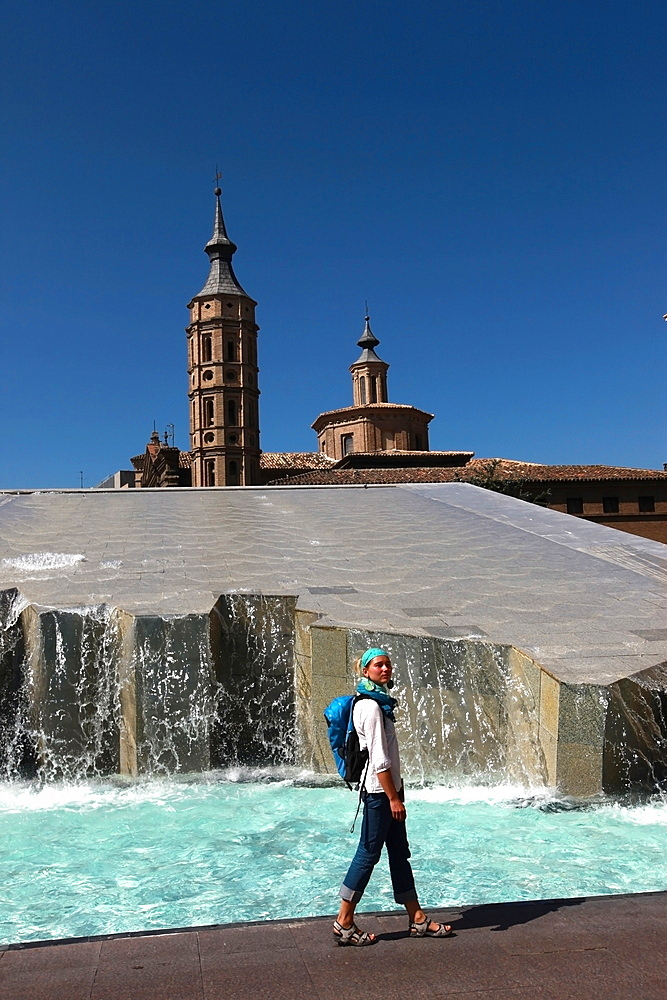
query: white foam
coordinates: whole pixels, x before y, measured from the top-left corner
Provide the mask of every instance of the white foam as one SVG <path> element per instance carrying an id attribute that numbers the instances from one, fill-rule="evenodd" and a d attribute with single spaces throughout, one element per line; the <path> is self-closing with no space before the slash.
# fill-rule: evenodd
<path id="1" fill-rule="evenodd" d="M 496 785 L 471 784 L 439 785 L 421 788 L 411 788 L 409 792 L 410 798 L 432 803 L 458 802 L 463 804 L 486 803 L 500 805 L 504 803 L 513 804 L 518 800 L 549 801 L 554 798 L 554 790 L 543 787 L 532 787 L 519 784 L 504 783 Z"/>
<path id="2" fill-rule="evenodd" d="M 27 573 L 40 573 L 47 571 L 69 568 L 85 561 L 85 556 L 81 554 L 41 552 L 27 554 L 13 558 L 2 558 L 1 565 L 6 568 L 18 570 Z"/>

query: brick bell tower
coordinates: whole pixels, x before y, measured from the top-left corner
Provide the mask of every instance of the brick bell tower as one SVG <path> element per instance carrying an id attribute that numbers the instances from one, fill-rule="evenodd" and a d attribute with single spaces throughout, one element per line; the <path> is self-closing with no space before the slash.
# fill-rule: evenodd
<path id="1" fill-rule="evenodd" d="M 227 235 L 220 202 L 221 188 L 214 189 L 216 201 L 213 234 L 204 249 L 210 260 L 210 271 L 204 287 L 189 303 L 190 324 L 187 328 L 189 397 L 190 401 L 190 442 L 192 458 L 192 486 L 244 486 L 258 483 L 260 450 L 258 406 L 257 326 L 255 322 L 255 302 L 240 285 L 234 273 L 231 260 L 237 248 Z"/>

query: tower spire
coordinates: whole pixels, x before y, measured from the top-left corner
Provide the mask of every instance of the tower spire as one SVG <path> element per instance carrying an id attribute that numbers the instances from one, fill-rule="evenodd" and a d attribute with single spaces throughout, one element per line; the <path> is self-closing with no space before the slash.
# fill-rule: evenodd
<path id="1" fill-rule="evenodd" d="M 356 363 L 371 361 L 382 361 L 375 352 L 374 348 L 378 346 L 380 342 L 373 333 L 370 326 L 370 317 L 366 309 L 365 324 L 362 336 L 356 344 L 362 348 L 362 353 Z"/>
<path id="2" fill-rule="evenodd" d="M 381 402 L 387 402 L 387 385 L 386 374 L 389 366 L 376 354 L 375 349 L 380 343 L 373 333 L 370 326 L 370 317 L 366 306 L 365 324 L 363 334 L 356 344 L 362 349 L 361 354 L 357 360 L 350 368 L 353 384 L 353 406 L 364 406 Z"/>
<path id="3" fill-rule="evenodd" d="M 216 200 L 214 218 L 213 234 L 204 249 L 210 259 L 210 268 L 208 278 L 204 286 L 195 298 L 219 294 L 246 294 L 235 275 L 232 264 L 232 258 L 238 247 L 228 237 L 224 220 L 221 203 L 221 188 L 217 185 L 220 175 L 216 170 L 216 185 L 214 192 Z"/>

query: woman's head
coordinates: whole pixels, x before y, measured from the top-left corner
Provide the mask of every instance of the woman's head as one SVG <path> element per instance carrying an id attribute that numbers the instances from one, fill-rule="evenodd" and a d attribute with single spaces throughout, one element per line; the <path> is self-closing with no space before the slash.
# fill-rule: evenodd
<path id="1" fill-rule="evenodd" d="M 377 647 L 373 647 L 366 650 L 359 660 L 359 667 L 361 674 L 377 684 L 387 685 L 391 679 L 392 671 L 392 665 L 388 654 L 383 650 Z"/>

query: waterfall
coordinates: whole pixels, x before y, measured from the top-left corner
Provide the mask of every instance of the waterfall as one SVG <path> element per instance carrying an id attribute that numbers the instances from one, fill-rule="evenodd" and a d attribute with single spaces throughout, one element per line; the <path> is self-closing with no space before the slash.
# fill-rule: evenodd
<path id="1" fill-rule="evenodd" d="M 295 710 L 294 655 L 294 598 L 238 594 L 229 594 L 218 599 L 211 616 L 216 682 L 211 757 L 213 766 L 219 767 L 237 764 L 256 766 L 295 763 L 297 742 Z"/>
<path id="2" fill-rule="evenodd" d="M 516 648 L 472 637 L 457 639 L 370 631 L 322 621 L 316 613 L 296 609 L 296 597 L 238 593 L 220 595 L 209 611 L 181 615 L 133 614 L 104 604 L 66 608 L 40 607 L 28 603 L 17 589 L 0 592 L 0 772 L 5 778 L 78 779 L 94 776 L 184 773 L 226 767 L 296 765 L 331 771 L 332 762 L 321 712 L 329 699 L 353 689 L 352 662 L 369 645 L 387 649 L 394 664 L 395 693 L 400 705 L 397 721 L 406 780 L 416 783 L 446 780 L 556 785 L 574 795 L 661 788 L 667 779 L 667 666 L 663 665 L 605 686 L 561 682 Z"/>
<path id="3" fill-rule="evenodd" d="M 2 663 L 2 771 L 7 776 L 37 776 L 44 780 L 62 777 L 72 779 L 111 772 L 118 769 L 118 735 L 120 723 L 118 690 L 119 634 L 117 614 L 105 605 L 60 610 L 28 608 L 20 597 L 3 594 L 0 659 Z"/>

